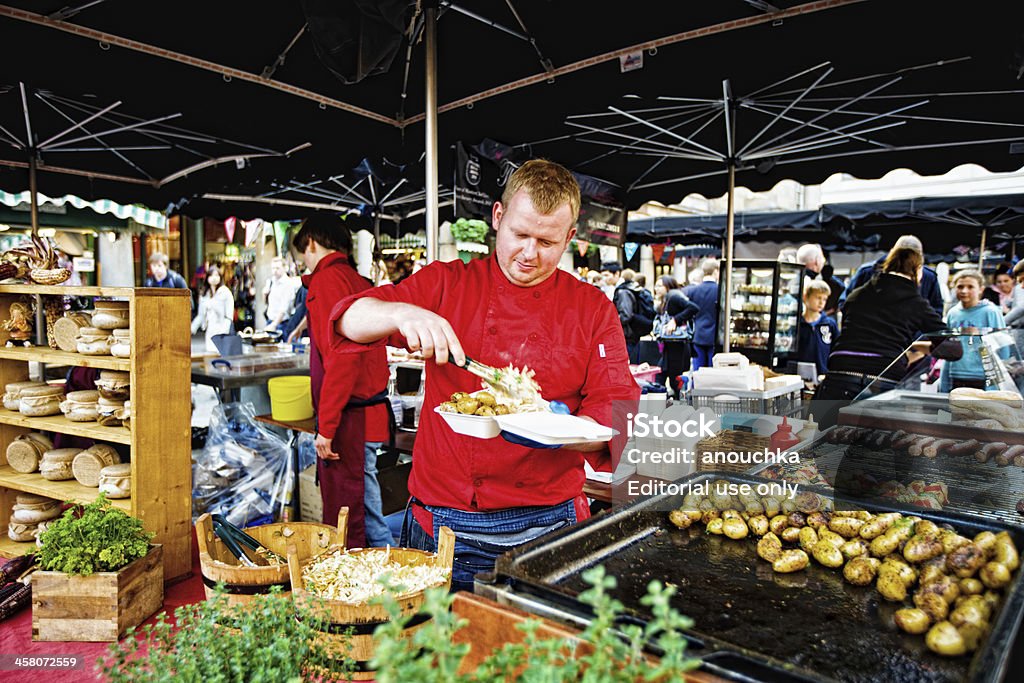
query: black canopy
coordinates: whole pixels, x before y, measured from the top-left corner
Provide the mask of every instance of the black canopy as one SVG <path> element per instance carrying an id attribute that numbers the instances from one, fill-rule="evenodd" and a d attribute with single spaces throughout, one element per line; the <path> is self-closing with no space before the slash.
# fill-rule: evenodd
<path id="1" fill-rule="evenodd" d="M 818 183 L 835 171 L 873 178 L 899 165 L 930 175 L 970 160 L 996 172 L 1017 169 L 1024 162 L 1011 142 L 1024 136 L 1003 124 L 1021 120 L 1024 96 L 953 96 L 948 93 L 1013 90 L 1021 88 L 1023 4 L 978 0 L 956 12 L 937 11 L 932 1 L 879 2 L 775 0 L 774 4 L 733 1 L 599 3 L 580 1 L 440 2 L 438 71 L 441 179 L 450 177 L 449 149 L 456 140 L 475 142 L 487 137 L 522 145 L 585 173 L 628 187 L 651 166 L 651 158 L 618 156 L 594 160 L 595 148 L 572 139 L 531 145 L 563 134 L 565 117 L 631 103 L 631 96 L 682 95 L 712 98 L 722 93 L 722 79 L 731 78 L 736 94 L 748 93 L 828 60 L 843 79 L 891 72 L 902 77 L 901 92 L 929 99 L 929 121 L 878 132 L 879 153 L 741 169 L 737 183 L 760 191 L 785 178 Z M 363 157 L 385 157 L 403 165 L 423 163 L 423 64 L 413 3 L 385 3 L 384 24 L 407 27 L 406 36 L 386 69 L 387 58 L 361 65 L 353 75 L 382 71 L 346 86 L 318 57 L 310 29 L 301 3 L 201 2 L 81 2 L 81 11 L 60 12 L 68 0 L 12 0 L 0 8 L 0 34 L 7 57 L 2 82 L 12 86 L 20 82 L 102 108 L 121 99 L 125 110 L 145 120 L 180 112 L 176 125 L 271 150 L 276 153 L 206 168 L 161 186 L 123 182 L 99 176 L 131 176 L 131 168 L 115 155 L 51 154 L 44 157 L 39 189 L 52 196 L 66 193 L 144 203 L 159 210 L 176 203 L 187 213 L 236 214 L 231 202 L 183 204 L 207 193 L 240 194 L 262 183 L 310 182 L 349 172 Z M 715 197 L 726 191 L 722 170 L 703 177 L 629 193 L 631 207 L 654 198 L 671 204 L 692 191 Z M 27 188 L 24 151 L 0 142 L 0 188 L 16 192 Z M 196 161 L 184 146 L 160 161 L 141 151 L 131 158 L 156 178 L 164 178 Z M 21 106 L 6 102 L 0 112 L 0 126 L 19 137 L 25 133 Z M 618 51 L 638 44 L 644 68 L 622 72 Z M 921 148 L 888 155 L 884 146 L 911 146 L 947 142 L 945 149 Z M 646 179 L 670 178 L 679 172 L 665 164 Z M 267 207 L 256 206 L 239 215 L 267 215 Z M 46 171 L 55 167 L 85 171 L 84 175 Z M 738 127 L 762 125 L 752 118 L 738 120 Z M 334 3 L 347 10 L 373 3 Z M 950 62 L 941 68 L 914 68 L 941 61 Z M 368 34 L 354 33 L 360 51 Z M 983 144 L 958 145 L 969 140 L 1000 140 Z"/>
<path id="2" fill-rule="evenodd" d="M 905 222 L 911 219 L 930 222 L 979 228 L 986 227 L 997 228 L 1024 219 L 1024 194 L 999 194 L 916 198 L 887 201 L 836 203 L 824 205 L 821 211 L 821 221 L 826 222 L 840 218 L 856 223 L 875 224 L 884 220 Z"/>
<path id="3" fill-rule="evenodd" d="M 627 239 L 643 243 L 673 241 L 682 244 L 722 240 L 726 229 L 726 217 L 722 215 L 696 215 L 692 216 L 673 216 L 631 219 L 628 223 Z M 761 235 L 766 231 L 791 231 L 805 233 L 821 231 L 821 223 L 818 210 L 801 211 L 745 212 L 737 213 L 735 217 L 735 234 L 737 238 Z"/>

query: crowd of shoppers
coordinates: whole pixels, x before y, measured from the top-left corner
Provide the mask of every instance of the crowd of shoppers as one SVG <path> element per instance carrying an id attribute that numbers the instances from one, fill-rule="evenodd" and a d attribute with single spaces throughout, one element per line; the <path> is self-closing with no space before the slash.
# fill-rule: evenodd
<path id="1" fill-rule="evenodd" d="M 796 350 L 787 360 L 814 364 L 821 396 L 852 397 L 874 382 L 874 389 L 898 382 L 907 366 L 898 359 L 913 341 L 936 330 L 961 330 L 968 336 L 1008 327 L 1016 342 L 1024 344 L 1024 262 L 998 264 L 990 285 L 978 270 L 957 270 L 950 278 L 948 266 L 940 264 L 939 271 L 925 265 L 923 242 L 915 235 L 902 235 L 886 255 L 859 266 L 846 283 L 838 277 L 820 245 L 812 244 L 780 250 L 779 259 L 804 266 L 803 299 Z M 643 276 L 611 264 L 582 274 L 580 278 L 605 292 L 613 301 L 618 313 L 632 364 L 650 358 L 649 350 L 641 353 L 641 338 L 652 338 L 658 345 L 662 373 L 659 378 L 674 396 L 680 395 L 682 376 L 711 364 L 719 339 L 719 310 L 718 261 L 710 257 L 688 272 L 686 287 L 671 276 L 658 277 L 651 293 L 643 285 Z M 986 386 L 978 355 L 979 343 L 956 359 L 950 358 L 928 369 L 942 392 L 960 386 Z M 653 299 L 655 316 L 646 314 L 643 299 Z"/>

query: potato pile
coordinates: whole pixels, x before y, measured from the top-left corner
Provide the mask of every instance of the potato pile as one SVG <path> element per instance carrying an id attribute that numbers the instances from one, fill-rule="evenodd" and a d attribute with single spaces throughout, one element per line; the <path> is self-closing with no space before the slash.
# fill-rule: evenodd
<path id="1" fill-rule="evenodd" d="M 715 492 L 717 481 L 711 484 L 711 496 L 685 495 L 682 507 L 669 513 L 670 522 L 685 530 L 695 523 L 704 523 L 707 532 L 739 540 L 752 535 L 758 538 L 755 552 L 777 572 L 786 573 L 804 570 L 812 558 L 823 566 L 842 570 L 844 579 L 853 585 L 874 587 L 888 601 L 914 604 L 895 611 L 895 624 L 906 633 L 925 634 L 926 647 L 942 656 L 960 656 L 977 649 L 986 636 L 1001 601 L 1001 589 L 1007 587 L 1020 563 L 1018 551 L 1007 532 L 982 531 L 971 540 L 950 528 L 919 517 L 890 512 L 875 514 L 863 510 L 833 511 L 829 500 L 805 491 L 789 501 L 753 494 L 735 496 Z"/>
<path id="2" fill-rule="evenodd" d="M 498 402 L 495 396 L 487 391 L 479 391 L 474 393 L 458 392 L 453 393 L 448 401 L 441 403 L 440 408 L 442 412 L 457 413 L 468 415 L 484 416 L 505 415 L 513 412 L 509 406 Z"/>

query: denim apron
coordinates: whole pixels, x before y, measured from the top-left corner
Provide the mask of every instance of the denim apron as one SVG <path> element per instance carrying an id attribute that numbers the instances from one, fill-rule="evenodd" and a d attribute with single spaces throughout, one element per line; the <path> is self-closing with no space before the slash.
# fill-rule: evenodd
<path id="1" fill-rule="evenodd" d="M 436 553 L 436 539 L 442 526 L 447 526 L 454 531 L 456 538 L 451 591 L 473 591 L 473 576 L 480 572 L 493 572 L 497 556 L 544 535 L 577 522 L 573 498 L 557 505 L 513 508 L 491 512 L 471 512 L 423 504 L 413 498 L 406 509 L 400 545 Z M 432 537 L 427 535 L 411 513 L 411 505 L 418 505 L 430 512 L 433 519 Z"/>

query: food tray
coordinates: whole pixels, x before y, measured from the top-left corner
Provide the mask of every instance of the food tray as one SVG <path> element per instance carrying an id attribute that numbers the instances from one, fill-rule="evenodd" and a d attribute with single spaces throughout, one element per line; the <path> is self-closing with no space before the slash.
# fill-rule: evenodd
<path id="1" fill-rule="evenodd" d="M 546 536 L 500 557 L 496 564 L 497 582 L 509 582 L 511 590 L 586 618 L 590 611 L 577 600 L 585 586 L 581 575 L 587 568 L 601 563 L 618 582 L 611 595 L 624 603 L 635 621 L 651 618 L 639 601 L 650 581 L 658 579 L 678 586 L 673 605 L 696 622 L 691 634 L 690 654 L 717 661 L 725 651 L 755 661 L 760 669 L 745 674 L 756 680 L 791 679 L 795 676 L 831 681 L 954 681 L 993 682 L 1001 680 L 1024 606 L 1023 568 L 1017 570 L 986 641 L 973 657 L 942 658 L 926 650 L 923 637 L 904 634 L 893 625 L 892 615 L 898 605 L 886 602 L 872 586 L 858 587 L 845 583 L 841 572 L 812 563 L 806 570 L 792 574 L 774 574 L 770 565 L 757 557 L 754 542 L 739 542 L 706 533 L 700 524 L 683 531 L 672 526 L 664 510 L 681 505 L 682 495 L 667 495 L 644 500 Z M 1019 548 L 1024 546 L 1024 531 L 1009 525 L 946 512 L 932 512 L 881 502 L 872 509 L 900 511 L 954 526 L 969 536 L 984 530 L 1008 531 Z M 698 474 L 679 480 L 685 484 L 717 479 L 756 484 L 766 480 L 738 474 L 716 472 Z"/>
<path id="2" fill-rule="evenodd" d="M 891 391 L 855 403 L 840 409 L 838 424 L 876 429 L 891 430 L 902 429 L 916 434 L 961 440 L 976 439 L 983 442 L 1001 441 L 1010 444 L 1024 444 L 1024 432 L 976 427 L 955 422 L 944 422 L 939 419 L 939 411 L 950 411 L 948 395 L 930 395 L 917 392 Z"/>
<path id="3" fill-rule="evenodd" d="M 859 444 L 834 444 L 827 441 L 830 429 L 811 442 L 800 445 L 794 449 L 800 453 L 801 464 L 813 463 L 821 474 L 832 483 L 844 468 L 847 472 L 859 470 L 881 481 L 895 480 L 904 485 L 914 480 L 922 480 L 929 484 L 939 482 L 946 484 L 949 501 L 944 509 L 991 518 L 997 521 L 1024 527 L 1024 517 L 1016 512 L 1016 504 L 1024 495 L 1024 468 L 1015 466 L 999 467 L 993 462 L 980 463 L 972 456 L 955 456 L 941 455 L 935 458 L 909 456 L 886 448 L 877 448 Z M 781 465 L 785 474 L 792 475 L 801 465 Z M 772 464 L 757 465 L 749 470 L 748 474 L 758 474 Z M 847 495 L 855 493 L 841 485 L 840 489 Z"/>
<path id="4" fill-rule="evenodd" d="M 489 439 L 497 437 L 501 430 L 493 416 L 480 416 L 442 411 L 440 406 L 436 406 L 433 411 L 441 416 L 451 429 L 456 433 L 482 439 Z"/>
<path id="5" fill-rule="evenodd" d="M 547 445 L 560 445 L 607 442 L 617 433 L 615 430 L 577 416 L 545 412 L 539 413 L 523 413 L 498 416 L 494 418 L 501 430 Z"/>
<path id="6" fill-rule="evenodd" d="M 451 429 L 457 433 L 477 438 L 488 439 L 497 437 L 503 430 L 515 435 L 546 445 L 562 445 L 609 441 L 617 431 L 571 415 L 564 415 L 546 412 L 535 412 L 493 416 L 481 416 L 447 412 L 436 406 L 433 411 L 442 417 Z"/>
<path id="7" fill-rule="evenodd" d="M 251 375 L 266 371 L 296 369 L 308 367 L 309 356 L 305 354 L 279 353 L 255 353 L 230 356 L 226 356 L 207 359 L 204 364 L 207 373 L 226 376 L 240 376 Z"/>

